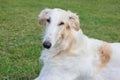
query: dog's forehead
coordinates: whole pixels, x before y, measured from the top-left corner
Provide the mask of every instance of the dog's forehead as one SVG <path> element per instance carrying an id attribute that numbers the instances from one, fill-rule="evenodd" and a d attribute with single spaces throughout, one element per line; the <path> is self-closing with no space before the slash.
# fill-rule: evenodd
<path id="1" fill-rule="evenodd" d="M 67 16 L 67 11 L 60 9 L 53 9 L 48 13 L 48 17 L 56 18 L 60 18 L 59 19 L 64 17 L 65 19 L 68 15 Z"/>

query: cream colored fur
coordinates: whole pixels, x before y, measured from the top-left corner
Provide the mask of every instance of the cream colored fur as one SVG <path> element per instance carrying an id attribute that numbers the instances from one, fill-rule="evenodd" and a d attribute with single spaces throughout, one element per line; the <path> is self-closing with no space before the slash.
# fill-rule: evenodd
<path id="1" fill-rule="evenodd" d="M 120 80 L 120 43 L 108 43 L 104 41 L 90 38 L 83 34 L 82 30 L 81 30 L 78 16 L 76 14 L 69 11 L 67 11 L 60 9 L 57 8 L 53 9 L 45 9 L 40 12 L 39 19 L 39 23 L 45 26 L 46 26 L 45 32 L 44 35 L 43 42 L 46 40 L 50 41 L 52 45 L 50 49 L 45 49 L 42 51 L 40 59 L 43 61 L 44 65 L 39 75 L 35 80 Z"/>

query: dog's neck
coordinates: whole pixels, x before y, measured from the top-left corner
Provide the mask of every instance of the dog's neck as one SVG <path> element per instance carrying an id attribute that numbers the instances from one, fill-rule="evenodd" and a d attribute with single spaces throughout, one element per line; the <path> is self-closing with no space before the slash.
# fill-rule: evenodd
<path id="1" fill-rule="evenodd" d="M 67 48 L 69 48 L 69 50 L 75 50 L 83 47 L 86 46 L 87 42 L 86 39 L 87 41 L 86 37 L 87 38 L 83 33 L 81 29 L 78 31 L 73 31 L 75 30 L 71 31 L 71 33 L 68 39 L 68 44 Z M 79 44 L 79 48 L 78 46 Z M 65 40 L 65 42 L 66 42 L 66 41 Z"/>
<path id="2" fill-rule="evenodd" d="M 87 42 L 86 39 L 87 41 L 86 37 L 87 38 L 83 33 L 81 29 L 78 31 L 74 31 L 74 30 L 69 33 L 68 34 L 66 38 L 59 44 L 58 43 L 57 47 L 53 47 L 58 51 L 56 53 L 64 52 L 68 53 L 74 53 L 73 50 L 75 50 L 76 52 L 76 50 L 84 47 L 87 46 Z M 79 48 L 78 46 L 79 44 Z M 72 52 L 71 51 L 72 49 Z"/>

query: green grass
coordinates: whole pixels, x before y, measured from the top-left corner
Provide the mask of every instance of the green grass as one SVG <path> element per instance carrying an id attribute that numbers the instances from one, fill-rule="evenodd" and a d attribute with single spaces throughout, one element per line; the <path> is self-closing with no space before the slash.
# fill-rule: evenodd
<path id="1" fill-rule="evenodd" d="M 56 0 L 0 0 L 0 80 L 31 80 L 38 76 L 40 70 L 42 66 L 42 63 L 39 63 L 39 59 L 40 53 L 42 49 L 41 43 L 43 30 L 43 27 L 38 24 L 38 15 L 40 11 L 41 10 L 47 7 L 49 8 L 53 8 L 58 7 L 56 8 L 61 8 L 75 12 L 80 16 L 81 27 L 86 35 L 103 40 L 110 42 L 120 42 L 120 0 L 62 0 L 64 1 Z"/>

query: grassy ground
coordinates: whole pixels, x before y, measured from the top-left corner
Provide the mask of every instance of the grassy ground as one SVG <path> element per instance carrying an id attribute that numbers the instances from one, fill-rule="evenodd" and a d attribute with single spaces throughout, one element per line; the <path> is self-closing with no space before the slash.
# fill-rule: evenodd
<path id="1" fill-rule="evenodd" d="M 43 28 L 38 23 L 38 15 L 40 11 L 46 7 L 51 8 L 57 7 L 59 8 L 68 9 L 72 11 L 77 13 L 80 17 L 81 23 L 81 28 L 83 29 L 84 33 L 91 37 L 92 37 L 108 41 L 109 42 L 120 42 L 120 0 L 62 0 L 64 1 L 56 0 L 0 0 L 0 80 L 31 80 L 35 78 L 39 73 L 42 63 L 39 63 L 39 58 L 40 52 L 42 49 L 41 43 L 42 37 Z"/>

